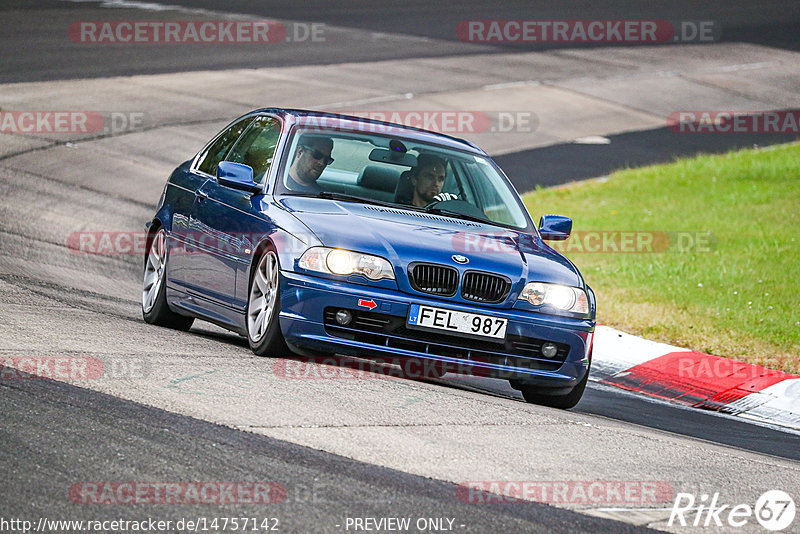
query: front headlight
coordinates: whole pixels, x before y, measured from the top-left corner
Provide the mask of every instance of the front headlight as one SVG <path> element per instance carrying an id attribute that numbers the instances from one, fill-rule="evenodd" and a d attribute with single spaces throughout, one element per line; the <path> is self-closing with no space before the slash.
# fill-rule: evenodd
<path id="1" fill-rule="evenodd" d="M 304 252 L 297 265 L 304 269 L 330 274 L 343 275 L 360 274 L 371 280 L 396 279 L 391 265 L 386 259 L 377 256 L 339 249 L 334 249 L 326 247 L 313 247 Z"/>
<path id="2" fill-rule="evenodd" d="M 584 315 L 589 313 L 589 304 L 586 292 L 582 289 L 574 287 L 557 284 L 552 284 L 540 282 L 529 282 L 524 288 L 519 297 L 519 299 L 528 301 L 533 306 L 542 306 L 549 305 L 555 307 L 559 310 Z"/>

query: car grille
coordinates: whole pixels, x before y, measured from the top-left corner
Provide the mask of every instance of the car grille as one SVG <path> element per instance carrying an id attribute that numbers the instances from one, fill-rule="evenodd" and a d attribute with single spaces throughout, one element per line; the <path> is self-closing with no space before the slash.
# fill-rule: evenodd
<path id="1" fill-rule="evenodd" d="M 511 282 L 505 278 L 491 274 L 471 271 L 466 273 L 463 279 L 461 292 L 463 299 L 486 303 L 495 303 L 503 301 L 509 293 L 511 286 Z"/>
<path id="2" fill-rule="evenodd" d="M 554 371 L 561 367 L 569 352 L 569 345 L 557 343 L 557 354 L 552 358 L 547 358 L 542 355 L 541 348 L 545 340 L 521 336 L 509 335 L 501 342 L 495 342 L 463 338 L 440 333 L 407 328 L 405 318 L 381 313 L 349 309 L 353 317 L 351 323 L 345 326 L 338 324 L 335 320 L 335 313 L 342 308 L 329 307 L 324 310 L 324 322 L 327 333 L 333 336 L 384 347 L 402 349 L 438 356 L 456 358 L 467 361 L 492 363 L 525 369 L 549 370 Z"/>
<path id="3" fill-rule="evenodd" d="M 418 263 L 411 266 L 409 272 L 409 277 L 412 287 L 418 291 L 439 296 L 451 296 L 455 295 L 458 284 L 458 271 L 451 267 Z"/>
<path id="4" fill-rule="evenodd" d="M 420 292 L 445 297 L 455 296 L 458 287 L 459 273 L 455 268 L 441 265 L 422 263 L 414 263 L 409 266 L 409 280 L 413 288 Z M 511 282 L 507 278 L 489 273 L 474 271 L 467 271 L 462 279 L 461 296 L 466 300 L 484 303 L 495 303 L 502 302 L 509 294 L 511 287 Z"/>

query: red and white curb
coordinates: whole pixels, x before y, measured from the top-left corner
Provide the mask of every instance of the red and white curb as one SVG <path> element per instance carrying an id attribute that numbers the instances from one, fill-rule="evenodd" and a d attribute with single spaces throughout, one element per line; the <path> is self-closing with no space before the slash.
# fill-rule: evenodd
<path id="1" fill-rule="evenodd" d="M 784 427 L 800 430 L 800 375 L 788 373 L 643 339 L 606 326 L 597 326 L 595 333 L 591 380 L 701 409 L 707 409 Z"/>

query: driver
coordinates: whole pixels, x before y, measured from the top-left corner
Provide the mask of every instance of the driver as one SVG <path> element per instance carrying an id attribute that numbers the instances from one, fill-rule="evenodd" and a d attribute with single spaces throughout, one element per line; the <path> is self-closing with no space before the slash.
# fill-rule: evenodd
<path id="1" fill-rule="evenodd" d="M 447 200 L 458 199 L 456 195 L 448 193 L 442 191 L 446 175 L 446 161 L 442 158 L 438 156 L 427 154 L 420 154 L 417 158 L 417 165 L 411 169 L 411 183 L 413 187 L 413 191 L 412 204 L 417 207 L 424 207 L 434 202 Z"/>
<path id="2" fill-rule="evenodd" d="M 324 169 L 334 161 L 331 155 L 333 147 L 333 140 L 328 137 L 307 134 L 302 136 L 298 145 L 294 161 L 289 169 L 286 184 L 289 190 L 316 193 L 321 192 L 322 188 L 317 182 Z"/>

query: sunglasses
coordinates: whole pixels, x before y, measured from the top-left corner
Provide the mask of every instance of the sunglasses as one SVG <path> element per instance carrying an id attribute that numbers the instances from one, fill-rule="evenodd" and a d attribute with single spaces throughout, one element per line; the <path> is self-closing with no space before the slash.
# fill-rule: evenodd
<path id="1" fill-rule="evenodd" d="M 320 160 L 325 160 L 326 165 L 330 165 L 334 162 L 333 158 L 307 145 L 299 145 L 309 153 L 313 159 Z"/>

